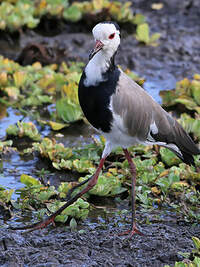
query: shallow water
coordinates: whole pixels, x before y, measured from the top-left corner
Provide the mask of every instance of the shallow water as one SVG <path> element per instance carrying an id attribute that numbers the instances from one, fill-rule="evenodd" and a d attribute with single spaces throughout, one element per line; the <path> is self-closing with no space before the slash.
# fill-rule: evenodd
<path id="1" fill-rule="evenodd" d="M 38 168 L 37 164 L 38 159 L 35 155 L 29 156 L 20 156 L 18 152 L 12 151 L 2 157 L 2 166 L 0 176 L 0 185 L 7 189 L 19 189 L 20 187 L 24 187 L 24 185 L 20 183 L 20 176 L 23 174 L 27 174 L 35 177 L 36 171 Z M 72 147 L 77 146 L 83 146 L 91 141 L 91 135 L 96 133 L 84 123 L 74 123 L 69 127 L 61 131 L 62 135 L 59 137 L 56 132 L 51 131 L 48 126 L 43 129 L 40 132 L 43 137 L 47 136 L 51 138 L 55 138 L 57 142 L 61 142 L 66 146 Z M 4 140 L 6 137 L 6 130 L 9 125 L 17 123 L 17 121 L 22 120 L 27 123 L 31 118 L 25 117 L 16 110 L 11 107 L 7 108 L 6 116 L 0 120 L 0 140 Z M 174 83 L 173 79 L 166 81 L 151 79 L 147 79 L 144 85 L 144 89 L 159 103 L 161 103 L 161 99 L 159 95 L 159 88 L 165 89 L 173 87 Z M 17 195 L 15 193 L 12 195 L 12 199 L 16 199 Z M 29 147 L 26 143 L 22 145 Z M 33 121 L 36 125 L 37 125 L 37 121 Z M 19 138 L 19 144 L 21 141 Z"/>
<path id="2" fill-rule="evenodd" d="M 200 229 L 199 225 L 193 226 L 184 222 L 180 222 L 179 218 L 171 213 L 167 216 L 161 214 L 160 219 L 150 212 L 144 213 L 139 212 L 139 204 L 137 210 L 137 218 L 139 227 L 145 236 L 134 236 L 131 240 L 116 235 L 117 231 L 121 232 L 130 227 L 130 213 L 128 213 L 126 222 L 120 220 L 119 216 L 115 214 L 111 217 L 100 210 L 91 214 L 91 220 L 83 222 L 84 233 L 72 232 L 64 226 L 55 228 L 49 227 L 45 229 L 22 235 L 20 231 L 14 232 L 9 229 L 0 229 L 0 266 L 34 266 L 38 267 L 45 266 L 78 266 L 109 266 L 132 267 L 141 266 L 162 267 L 166 264 L 174 265 L 175 261 L 184 260 L 178 252 L 190 252 L 193 248 L 191 236 L 200 236 Z M 158 47 L 148 47 L 140 44 L 130 35 L 124 39 L 116 62 L 124 68 L 128 67 L 146 79 L 144 87 L 160 104 L 159 90 L 172 89 L 176 81 L 185 77 L 191 77 L 194 73 L 198 73 L 200 69 L 199 38 L 199 0 L 190 1 L 186 0 L 181 1 L 173 0 L 163 1 L 164 6 L 160 11 L 152 10 L 151 5 L 155 1 L 133 0 L 134 11 L 146 15 L 151 29 L 151 33 L 160 32 L 162 36 Z M 74 34 L 67 34 L 53 38 L 45 38 L 32 32 L 29 37 L 24 33 L 20 43 L 23 47 L 29 42 L 36 42 L 41 43 L 45 41 L 51 47 L 55 48 L 62 44 L 67 53 L 65 59 L 87 61 L 88 51 L 94 46 L 91 34 L 78 33 Z M 39 165 L 35 158 L 29 159 L 33 166 L 28 164 L 25 158 L 21 158 L 17 153 L 13 152 L 10 156 L 5 154 L 3 164 L 4 170 L 0 173 L 2 182 L 6 182 L 5 186 L 14 185 L 18 186 L 20 175 L 24 172 L 31 175 Z M 76 145 L 76 140 L 83 145 L 88 142 L 90 133 L 87 127 L 82 131 L 80 125 L 73 125 L 62 131 L 64 137 L 55 137 L 66 145 Z M 11 123 L 15 123 L 20 117 L 16 118 L 16 114 L 12 114 L 12 108 L 9 116 L 0 120 L 0 140 L 5 137 L 5 129 Z M 17 52 L 13 48 L 6 52 L 11 58 L 16 57 Z M 118 205 L 114 202 L 114 208 L 107 211 L 115 213 L 115 204 L 118 211 L 124 201 Z M 46 135 L 55 135 L 49 132 L 49 128 L 45 128 L 47 132 L 41 134 Z M 2 49 L 2 54 L 6 54 L 5 44 Z M 59 183 L 60 175 L 56 175 Z M 125 209 L 129 208 L 126 201 Z M 107 207 L 109 203 L 103 203 Z M 157 210 L 158 216 L 161 211 Z"/>

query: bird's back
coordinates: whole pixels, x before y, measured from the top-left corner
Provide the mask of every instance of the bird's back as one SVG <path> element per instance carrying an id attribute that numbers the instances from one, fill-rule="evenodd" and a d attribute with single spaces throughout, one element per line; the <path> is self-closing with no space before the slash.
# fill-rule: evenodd
<path id="1" fill-rule="evenodd" d="M 193 163 L 193 157 L 190 155 L 195 155 L 200 153 L 200 151 L 193 141 L 178 122 L 157 103 L 151 96 L 146 93 L 144 89 L 137 84 L 124 73 L 121 71 L 119 79 L 115 93 L 112 96 L 112 107 L 113 113 L 121 117 L 124 124 L 124 128 L 127 129 L 129 136 L 136 136 L 141 142 L 152 143 L 157 143 L 161 145 L 165 146 L 172 150 L 179 156 L 182 154 L 181 158 L 188 163 Z M 174 150 L 174 145 L 177 146 L 178 150 Z"/>

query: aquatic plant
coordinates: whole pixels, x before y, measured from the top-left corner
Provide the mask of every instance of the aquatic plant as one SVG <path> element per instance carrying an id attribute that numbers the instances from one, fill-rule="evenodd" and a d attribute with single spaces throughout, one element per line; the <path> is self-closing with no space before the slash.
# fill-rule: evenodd
<path id="1" fill-rule="evenodd" d="M 63 63 L 59 66 L 55 64 L 49 66 L 43 67 L 37 62 L 30 66 L 23 67 L 11 60 L 9 60 L 0 56 L 0 92 L 2 95 L 0 101 L 8 106 L 11 105 L 24 112 L 29 112 L 33 116 L 35 107 L 55 103 L 56 111 L 52 116 L 57 121 L 41 122 L 42 123 L 47 123 L 55 130 L 57 130 L 67 126 L 71 122 L 82 119 L 82 113 L 78 101 L 78 82 L 80 78 L 82 63 L 69 63 L 69 65 Z M 65 124 L 62 124 L 64 120 Z"/>
<path id="2" fill-rule="evenodd" d="M 160 33 L 155 33 L 150 36 L 149 29 L 149 25 L 146 23 L 141 23 L 143 24 L 139 24 L 137 27 L 135 36 L 138 41 L 143 43 L 147 45 L 156 46 L 159 44 L 157 42 L 161 35 Z"/>
<path id="3" fill-rule="evenodd" d="M 86 22 L 95 23 L 99 21 L 98 16 L 102 20 L 113 20 L 122 24 L 125 23 L 136 25 L 136 38 L 143 43 L 150 45 L 157 45 L 156 41 L 160 38 L 160 33 L 156 33 L 149 37 L 149 27 L 144 16 L 140 14 L 134 15 L 131 8 L 131 2 L 122 3 L 117 1 L 101 0 L 74 2 L 71 5 L 68 0 L 40 0 L 35 2 L 30 0 L 17 0 L 12 3 L 3 1 L 0 5 L 0 30 L 8 30 L 12 32 L 20 29 L 25 26 L 32 29 L 38 26 L 42 17 L 46 16 L 46 19 L 53 17 L 53 18 L 64 19 L 65 21 L 74 23 L 85 19 Z"/>
<path id="4" fill-rule="evenodd" d="M 18 121 L 17 124 L 13 125 L 10 125 L 6 130 L 7 135 L 10 136 L 18 136 L 19 138 L 26 137 L 30 138 L 31 140 L 38 141 L 42 138 L 41 137 L 35 125 L 31 122 L 25 123 L 27 122 L 22 122 Z"/>
<path id="5" fill-rule="evenodd" d="M 188 111 L 193 111 L 198 113 L 199 115 L 200 113 L 200 76 L 199 74 L 195 74 L 192 81 L 186 78 L 176 83 L 176 88 L 172 90 L 165 90 L 160 92 L 160 96 L 162 97 L 163 106 L 166 107 L 171 108 L 175 107 L 177 108 L 175 109 L 184 107 L 188 113 Z"/>
<path id="6" fill-rule="evenodd" d="M 12 205 L 17 209 L 26 210 L 35 210 L 39 219 L 46 214 L 49 215 L 49 213 L 54 212 L 61 206 L 65 203 L 61 200 L 72 187 L 72 183 L 61 183 L 57 191 L 54 186 L 44 186 L 41 182 L 34 178 L 26 174 L 22 174 L 20 180 L 26 186 L 22 188 L 15 191 L 19 196 L 18 200 Z M 77 201 L 64 210 L 61 214 L 56 217 L 55 221 L 63 223 L 70 220 L 70 224 L 75 224 L 74 219 L 80 219 L 84 220 L 87 216 L 89 212 L 89 203 L 82 199 L 78 199 Z"/>
<path id="7" fill-rule="evenodd" d="M 137 24 L 145 20 L 143 16 L 138 14 L 137 17 L 135 16 L 130 8 L 132 2 L 127 2 L 123 4 L 119 2 L 115 1 L 103 0 L 94 0 L 90 1 L 76 2 L 69 4 L 69 1 L 63 0 L 41 0 L 36 2 L 29 0 L 18 0 L 12 3 L 5 1 L 2 2 L 0 6 L 0 19 L 1 17 L 0 28 L 2 30 L 10 30 L 11 32 L 19 29 L 23 26 L 27 26 L 29 28 L 35 28 L 39 24 L 41 17 L 46 16 L 50 16 L 65 19 L 66 21 L 75 22 L 79 21 L 86 15 L 94 16 L 94 19 L 100 13 L 104 15 L 104 19 L 110 19 L 115 20 L 119 22 L 128 22 L 132 23 Z"/>

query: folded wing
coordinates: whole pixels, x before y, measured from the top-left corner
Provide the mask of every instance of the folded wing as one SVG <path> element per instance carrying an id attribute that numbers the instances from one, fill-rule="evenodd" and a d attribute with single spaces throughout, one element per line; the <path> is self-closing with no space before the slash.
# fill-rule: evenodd
<path id="1" fill-rule="evenodd" d="M 159 104 L 154 101 L 152 97 L 145 92 L 144 89 L 127 76 L 125 73 L 121 72 L 115 93 L 112 97 L 112 106 L 113 112 L 121 117 L 125 128 L 130 136 L 136 137 L 142 142 L 156 144 L 169 148 L 186 163 L 190 164 L 194 164 L 194 160 L 192 155 L 200 154 L 200 151 L 191 138 L 177 121 L 168 114 Z"/>

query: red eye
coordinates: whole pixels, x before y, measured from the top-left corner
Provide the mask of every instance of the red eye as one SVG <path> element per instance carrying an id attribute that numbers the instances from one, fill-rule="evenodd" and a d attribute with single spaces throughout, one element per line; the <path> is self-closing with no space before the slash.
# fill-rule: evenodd
<path id="1" fill-rule="evenodd" d="M 109 38 L 109 39 L 113 39 L 115 35 L 115 33 L 114 33 L 110 35 Z"/>

